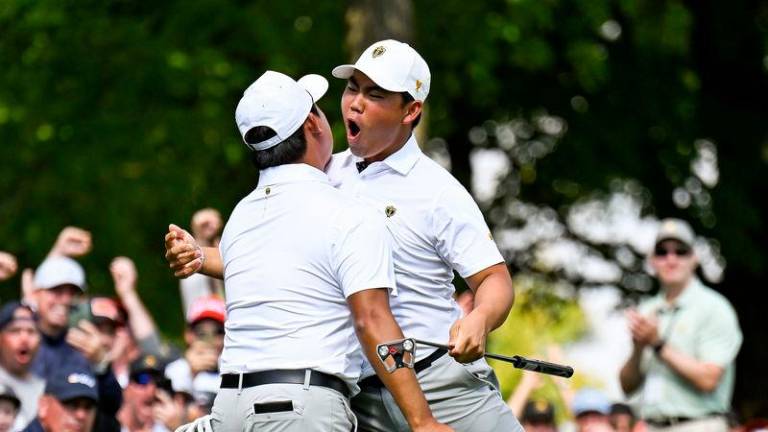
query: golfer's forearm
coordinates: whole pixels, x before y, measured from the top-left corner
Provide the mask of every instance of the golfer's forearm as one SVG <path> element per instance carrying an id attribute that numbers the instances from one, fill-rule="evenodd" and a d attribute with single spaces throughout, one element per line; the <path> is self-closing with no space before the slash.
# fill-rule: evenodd
<path id="1" fill-rule="evenodd" d="M 404 338 L 403 333 L 387 308 L 385 313 L 376 312 L 370 316 L 358 321 L 357 333 L 369 362 L 372 364 L 377 374 L 394 398 L 412 428 L 433 420 L 432 414 L 412 369 L 406 368 L 397 369 L 392 373 L 387 372 L 378 357 L 376 349 L 378 344 Z"/>
<path id="2" fill-rule="evenodd" d="M 507 317 L 514 303 L 514 290 L 512 284 L 511 278 L 505 264 L 501 263 L 490 267 L 467 279 L 468 283 L 475 293 L 473 313 L 480 313 L 483 315 L 487 328 L 489 332 L 497 328 L 503 324 Z"/>
<path id="3" fill-rule="evenodd" d="M 218 279 L 223 279 L 223 264 L 219 248 L 215 247 L 201 247 L 203 253 L 205 257 L 202 268 L 198 272 L 210 277 Z"/>
<path id="4" fill-rule="evenodd" d="M 391 393 L 412 429 L 435 421 L 412 369 L 406 368 L 397 369 L 392 373 L 387 372 L 384 366 L 379 359 L 376 348 L 380 344 L 404 338 L 402 331 L 394 319 L 389 308 L 388 297 L 389 291 L 382 289 L 364 291 L 352 295 L 348 300 L 353 316 L 356 333 L 366 356 L 381 380 Z"/>

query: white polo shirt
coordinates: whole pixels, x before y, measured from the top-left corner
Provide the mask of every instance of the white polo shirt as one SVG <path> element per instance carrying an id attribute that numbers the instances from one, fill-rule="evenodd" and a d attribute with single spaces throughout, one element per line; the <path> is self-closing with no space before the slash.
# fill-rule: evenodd
<path id="1" fill-rule="evenodd" d="M 369 204 L 380 214 L 385 215 L 387 227 L 393 239 L 393 253 L 398 295 L 390 300 L 393 313 L 406 336 L 441 343 L 448 342 L 450 326 L 461 317 L 461 310 L 454 300 L 453 269 L 465 278 L 504 260 L 490 234 L 489 229 L 477 205 L 465 188 L 447 171 L 422 153 L 415 139 L 413 135 L 402 148 L 382 161 L 372 163 L 359 174 L 355 163 L 361 160 L 348 150 L 334 155 L 326 171 L 335 186 Z M 426 347 L 417 350 L 417 358 L 421 359 L 432 351 Z M 373 369 L 367 368 L 363 376 L 373 374 Z"/>
<path id="2" fill-rule="evenodd" d="M 278 369 L 313 369 L 340 377 L 348 383 L 353 392 L 357 391 L 356 382 L 360 374 L 363 357 L 346 300 L 353 293 L 372 288 L 395 288 L 390 246 L 382 216 L 332 187 L 323 172 L 305 164 L 291 164 L 261 170 L 258 187 L 235 207 L 224 229 L 220 244 L 223 262 L 227 309 L 225 341 L 220 365 L 222 374 Z"/>

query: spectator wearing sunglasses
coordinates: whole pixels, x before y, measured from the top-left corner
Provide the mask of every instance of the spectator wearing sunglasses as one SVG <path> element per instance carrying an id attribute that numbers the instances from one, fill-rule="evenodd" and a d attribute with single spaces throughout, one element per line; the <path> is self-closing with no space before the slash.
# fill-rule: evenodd
<path id="1" fill-rule="evenodd" d="M 144 354 L 131 364 L 131 369 L 129 382 L 124 391 L 124 403 L 119 412 L 118 416 L 123 432 L 163 432 L 172 431 L 188 420 L 184 413 L 184 404 L 181 398 L 176 398 L 169 381 L 164 375 L 165 361 L 152 354 Z"/>
<path id="2" fill-rule="evenodd" d="M 218 389 L 220 382 L 218 370 L 218 362 L 223 348 L 224 338 L 224 323 L 226 315 L 226 307 L 223 299 L 217 296 L 198 297 L 191 305 L 187 317 L 187 327 L 185 331 L 185 340 L 188 346 L 183 357 L 169 364 L 164 373 L 173 383 L 175 387 L 187 388 L 190 394 L 195 395 L 201 392 L 207 392 L 211 389 Z"/>
<path id="3" fill-rule="evenodd" d="M 695 234 L 686 222 L 676 219 L 665 219 L 661 223 L 649 261 L 661 287 L 659 294 L 639 305 L 638 310 L 628 310 L 627 316 L 634 345 L 632 353 L 620 372 L 620 380 L 623 390 L 629 395 L 640 393 L 640 409 L 649 431 L 691 431 L 726 432 L 728 428 L 726 414 L 730 409 L 735 376 L 734 361 L 742 342 L 742 335 L 734 309 L 725 297 L 703 284 L 695 275 L 698 262 L 694 249 Z"/>

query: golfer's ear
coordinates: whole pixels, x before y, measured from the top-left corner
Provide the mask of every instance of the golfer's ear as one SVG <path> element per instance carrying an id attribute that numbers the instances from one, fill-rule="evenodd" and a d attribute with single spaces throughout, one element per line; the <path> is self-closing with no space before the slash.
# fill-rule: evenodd
<path id="1" fill-rule="evenodd" d="M 316 134 L 321 131 L 321 126 L 320 119 L 319 115 L 315 114 L 316 113 L 310 111 L 308 116 L 303 125 L 305 134 L 307 133 Z"/>
<path id="2" fill-rule="evenodd" d="M 412 101 L 408 103 L 406 113 L 402 121 L 403 124 L 409 124 L 414 122 L 419 116 L 422 112 L 423 106 L 423 102 L 419 101 Z"/>

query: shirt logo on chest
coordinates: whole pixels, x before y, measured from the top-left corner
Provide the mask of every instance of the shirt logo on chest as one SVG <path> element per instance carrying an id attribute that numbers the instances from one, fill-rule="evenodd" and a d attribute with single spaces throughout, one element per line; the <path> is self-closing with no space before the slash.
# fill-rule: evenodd
<path id="1" fill-rule="evenodd" d="M 385 209 L 385 215 L 389 218 L 393 216 L 396 212 L 396 208 L 392 205 L 388 205 Z"/>

